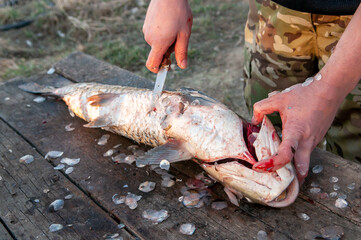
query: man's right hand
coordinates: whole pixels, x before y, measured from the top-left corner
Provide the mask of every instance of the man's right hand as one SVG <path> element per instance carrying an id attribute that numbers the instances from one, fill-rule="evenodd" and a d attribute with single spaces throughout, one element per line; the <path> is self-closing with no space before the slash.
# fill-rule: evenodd
<path id="1" fill-rule="evenodd" d="M 146 42 L 152 47 L 145 66 L 152 72 L 157 73 L 164 55 L 170 46 L 175 42 L 175 56 L 178 66 L 184 70 L 187 66 L 187 57 L 188 45 L 193 19 L 192 13 L 187 0 L 152 0 L 149 5 L 143 27 L 143 31 Z"/>

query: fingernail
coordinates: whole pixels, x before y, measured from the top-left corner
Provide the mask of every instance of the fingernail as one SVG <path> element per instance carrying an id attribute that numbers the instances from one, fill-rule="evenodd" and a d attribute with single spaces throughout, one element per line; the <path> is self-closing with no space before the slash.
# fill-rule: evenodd
<path id="1" fill-rule="evenodd" d="M 302 170 L 298 169 L 300 170 L 298 170 L 300 175 L 303 177 L 305 177 L 307 173 L 306 171 Z"/>
<path id="2" fill-rule="evenodd" d="M 274 167 L 273 159 L 270 159 L 264 162 L 261 162 L 259 165 L 254 167 L 254 170 L 258 170 L 268 172 L 272 172 L 272 171 Z"/>
<path id="3" fill-rule="evenodd" d="M 180 67 L 183 69 L 187 67 L 187 60 L 183 60 L 181 63 Z"/>
<path id="4" fill-rule="evenodd" d="M 151 70 L 152 72 L 157 73 L 158 73 L 158 69 L 159 71 L 158 67 L 152 67 Z"/>

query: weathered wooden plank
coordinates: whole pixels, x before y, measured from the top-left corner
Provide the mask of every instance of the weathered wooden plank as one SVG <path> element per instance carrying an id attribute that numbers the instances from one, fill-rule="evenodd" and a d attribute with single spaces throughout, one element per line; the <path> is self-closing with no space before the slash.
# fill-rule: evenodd
<path id="1" fill-rule="evenodd" d="M 114 65 L 104 62 L 84 53 L 80 52 L 75 52 L 54 65 L 57 73 L 63 76 L 72 81 L 79 82 L 78 78 L 83 82 L 100 82 L 110 84 L 116 84 L 124 86 L 129 86 L 147 88 L 151 89 L 154 87 L 154 83 L 151 81 L 138 76 L 126 70 L 120 68 Z"/>
<path id="2" fill-rule="evenodd" d="M 316 196 L 305 197 L 305 189 L 303 189 L 300 194 L 301 196 L 289 207 L 281 209 L 276 209 L 254 204 L 250 204 L 244 201 L 240 204 L 240 209 L 245 212 L 266 223 L 271 227 L 289 235 L 291 238 L 298 239 L 302 239 L 305 234 L 310 231 L 320 232 L 321 228 L 329 226 L 340 226 L 344 229 L 345 235 L 345 239 L 359 239 L 361 236 L 361 226 L 347 217 L 347 212 L 352 210 L 343 209 L 340 213 L 335 214 L 335 212 L 329 209 L 317 201 L 322 199 L 315 200 Z M 174 167 L 189 175 L 193 175 L 197 173 L 197 166 L 192 163 L 184 164 L 183 162 L 171 165 Z M 302 213 L 306 213 L 310 218 L 307 222 L 303 220 L 298 216 Z M 215 190 L 218 194 L 222 195 L 224 199 L 228 199 L 223 192 L 222 194 L 222 188 Z M 305 185 L 310 185 L 307 179 Z M 356 174 L 354 171 L 352 174 Z"/>
<path id="3" fill-rule="evenodd" d="M 361 227 L 361 165 L 357 163 L 347 160 L 333 154 L 317 148 L 311 155 L 311 161 L 309 175 L 303 187 L 304 200 L 310 199 L 324 207 L 330 211 L 353 221 Z M 342 209 L 335 207 L 335 200 L 340 197 L 346 197 L 346 201 L 348 202 L 348 208 Z M 312 168 L 317 165 L 321 165 L 323 169 L 321 173 L 313 173 Z M 321 193 L 314 194 L 309 191 L 314 186 L 321 188 Z M 328 196 L 332 192 L 337 192 L 338 196 L 334 197 Z"/>
<path id="4" fill-rule="evenodd" d="M 5 240 L 13 240 L 13 239 L 9 233 L 4 226 L 0 223 L 0 239 Z"/>
<path id="5" fill-rule="evenodd" d="M 339 214 L 356 222 L 361 223 L 361 219 L 359 213 L 361 210 L 361 174 L 357 174 L 361 171 L 361 165 L 341 158 L 335 155 L 319 149 L 316 149 L 312 155 L 311 168 L 317 164 L 321 164 L 325 166 L 325 171 L 318 175 L 317 181 L 321 186 L 325 186 L 324 191 L 329 193 L 333 191 L 333 184 L 329 183 L 329 177 L 334 176 L 339 176 L 339 183 L 343 187 L 340 191 L 349 195 L 347 199 L 350 203 L 350 207 L 342 210 L 338 209 L 334 205 L 335 198 L 325 198 L 321 199 L 319 194 L 315 195 L 306 190 L 315 179 L 313 178 L 314 174 L 310 170 L 310 175 L 305 183 L 303 188 L 305 196 L 312 199 L 317 202 L 330 208 L 330 210 Z M 123 84 L 138 87 L 142 87 L 143 82 L 138 83 L 136 77 L 130 73 L 132 81 L 128 81 L 129 72 L 104 62 L 82 53 L 74 53 L 69 56 L 55 65 L 60 74 L 64 75 L 69 77 L 77 82 L 87 82 L 92 80 L 90 79 L 99 79 L 102 83 L 102 68 L 110 69 L 114 68 L 117 70 L 113 72 L 112 78 L 106 78 L 105 82 L 109 84 Z M 347 185 L 355 182 L 355 189 L 353 190 L 347 189 Z M 78 72 L 78 69 L 85 69 L 90 72 L 86 75 L 82 74 L 82 70 Z M 95 66 L 95 65 L 103 67 L 95 70 L 89 68 L 89 66 Z M 71 67 L 76 65 L 76 69 Z M 151 84 L 151 80 L 147 82 Z"/>
<path id="6" fill-rule="evenodd" d="M 2 219 L 17 239 L 99 239 L 108 234 L 119 233 L 126 239 L 132 239 L 131 235 L 124 230 L 117 229 L 117 222 L 110 217 L 102 210 L 72 183 L 57 171 L 26 142 L 0 119 L 0 175 L 2 179 L 0 182 L 0 194 L 1 198 L 0 213 Z M 70 199 L 65 201 L 64 208 L 56 212 L 49 212 L 48 207 L 51 202 L 57 199 L 62 199 L 69 194 L 75 195 Z M 19 162 L 20 157 L 29 154 L 34 156 L 34 161 L 29 164 L 24 164 Z M 49 226 L 53 223 L 58 223 L 64 226 L 63 230 L 53 233 L 49 232 Z"/>
<path id="7" fill-rule="evenodd" d="M 78 157 L 82 159 L 69 176 L 75 182 L 105 208 L 124 223 L 136 234 L 146 239 L 164 238 L 181 239 L 186 238 L 178 232 L 179 224 L 186 222 L 192 222 L 196 224 L 197 230 L 193 238 L 202 239 L 206 236 L 212 239 L 245 239 L 254 238 L 259 230 L 266 230 L 277 239 L 285 239 L 289 237 L 241 211 L 234 215 L 235 207 L 219 212 L 212 210 L 208 207 L 199 209 L 187 209 L 177 200 L 180 195 L 180 189 L 184 184 L 178 183 L 175 187 L 169 188 L 160 187 L 160 177 L 153 172 L 122 164 L 116 165 L 109 159 L 102 156 L 105 151 L 116 144 L 123 143 L 122 150 L 129 154 L 128 146 L 134 144 L 130 141 L 119 136 L 111 135 L 109 143 L 105 146 L 97 146 L 94 141 L 106 132 L 96 129 L 86 129 L 81 126 L 85 123 L 77 118 L 70 118 L 64 103 L 49 100 L 40 104 L 32 103 L 34 96 L 20 91 L 17 86 L 21 81 L 12 81 L 2 87 L 0 91 L 0 100 L 1 108 L 0 117 L 16 129 L 43 154 L 51 150 L 59 150 L 64 151 L 66 156 L 73 157 Z M 124 194 L 128 191 L 134 193 L 143 195 L 136 210 L 131 210 L 124 205 L 114 205 L 111 199 L 115 193 Z M 170 212 L 170 218 L 161 224 L 153 225 L 141 218 L 141 213 L 147 208 L 158 209 L 164 208 Z M 155 181 L 158 185 L 154 192 L 143 194 L 137 190 L 139 184 L 147 180 Z M 64 126 L 72 122 L 76 130 L 67 134 L 64 130 Z M 49 76 L 42 77 L 32 78 L 40 83 L 48 82 Z M 177 177 L 186 180 L 185 176 L 178 172 Z M 11 98 L 7 102 L 2 101 L 7 97 Z M 17 112 L 10 112 L 16 108 Z M 126 184 L 130 187 L 122 188 Z M 25 106 L 30 103 L 30 108 Z"/>
<path id="8" fill-rule="evenodd" d="M 45 148 L 44 153 L 52 149 L 56 149 L 56 145 L 66 146 L 66 149 L 75 153 L 82 154 L 81 158 L 88 159 L 96 158 L 105 161 L 101 156 L 107 149 L 103 147 L 96 148 L 90 146 L 93 142 L 95 138 L 99 138 L 104 132 L 92 128 L 89 133 L 84 135 L 84 131 L 90 131 L 81 127 L 82 121 L 78 119 L 71 119 L 66 112 L 64 104 L 56 102 L 47 102 L 40 104 L 33 104 L 32 111 L 37 111 L 37 115 L 30 118 L 36 123 L 28 125 L 31 127 L 21 131 L 32 142 L 41 146 L 39 149 Z M 91 169 L 86 168 L 87 166 L 78 166 L 82 168 L 81 172 L 76 172 L 76 176 L 70 175 L 75 181 L 80 183 L 89 193 L 108 208 L 114 209 L 110 200 L 112 195 L 122 189 L 119 187 L 115 189 L 108 183 L 111 182 L 119 186 L 126 184 L 130 185 L 129 191 L 134 192 L 138 184 L 143 181 L 151 179 L 159 183 L 159 177 L 152 175 L 145 179 L 141 179 L 142 176 L 134 176 L 131 174 L 147 174 L 141 170 L 135 170 L 129 167 L 128 172 L 125 173 L 120 170 L 114 173 L 114 165 L 110 167 L 99 162 L 95 164 L 91 164 Z M 322 227 L 338 222 L 349 228 L 345 230 L 348 235 L 353 236 L 357 233 L 347 221 L 339 221 L 339 219 L 331 216 L 329 221 L 322 221 L 317 224 L 312 222 L 304 223 L 297 217 L 297 213 L 306 212 L 310 208 L 302 200 L 298 200 L 291 211 L 287 210 L 276 210 L 248 204 L 244 204 L 241 209 L 265 221 L 268 225 L 287 233 L 290 231 L 293 238 L 297 238 L 304 233 L 305 229 L 312 229 L 316 230 Z M 228 209 L 226 216 L 231 219 L 226 221 L 215 212 L 213 218 L 207 218 L 212 210 L 208 209 L 192 210 L 193 215 L 185 212 L 190 210 L 186 209 L 180 205 L 175 204 L 176 200 L 180 194 L 176 188 L 163 191 L 156 190 L 154 193 L 156 200 L 150 198 L 139 207 L 142 210 L 156 206 L 167 206 L 181 219 L 207 219 L 203 224 L 216 220 L 217 223 L 224 223 L 223 226 L 231 226 L 233 233 L 238 228 L 243 229 L 248 226 L 247 223 L 254 221 L 252 218 L 241 221 L 239 213 L 235 214 L 230 212 L 235 208 Z M 150 234 L 160 234 L 155 232 L 150 232 L 146 226 L 139 224 L 141 222 L 140 213 L 137 217 L 126 211 L 130 211 L 124 206 L 112 210 L 113 214 L 120 217 L 132 230 L 144 236 L 153 236 Z M 73 120 L 77 130 L 76 134 L 70 134 L 68 139 L 64 138 L 64 130 L 58 127 L 59 123 L 65 125 Z M 15 119 L 9 121 L 13 124 L 20 124 L 29 118 L 30 110 L 24 115 L 15 116 Z M 115 145 L 120 140 L 124 146 L 128 146 L 132 143 L 125 139 L 116 136 L 112 136 L 110 146 Z M 165 232 L 170 229 L 174 231 L 176 228 L 174 224 L 170 226 L 166 224 L 171 222 L 166 222 L 158 227 Z M 23 99 L 23 104 L 30 103 L 34 96 L 19 92 L 22 98 L 28 97 L 28 99 Z M 256 229 L 265 229 L 270 233 L 276 230 L 262 226 L 258 223 L 252 236 L 255 236 Z M 86 180 L 89 175 L 92 179 L 96 178 L 99 182 L 109 184 L 96 184 L 89 185 L 90 180 Z M 7 86 L 6 90 L 10 92 L 17 91 L 15 81 L 13 86 Z M 34 132 L 40 132 L 45 138 L 34 137 Z M 310 210 L 318 214 L 322 211 L 314 207 Z M 206 231 L 209 235 L 216 238 L 221 236 L 212 235 L 212 231 Z M 78 145 L 74 149 L 74 143 L 82 142 L 85 145 Z M 26 111 L 26 107 L 22 106 L 18 106 L 19 110 Z M 130 179 L 136 182 L 135 186 L 129 184 Z M 289 226 L 288 224 L 289 220 L 297 224 Z M 225 231 L 220 224 L 219 231 Z M 227 238 L 232 238 L 231 234 L 227 233 Z M 184 166 L 189 166 L 193 163 L 189 162 Z M 204 231 L 201 223 L 198 227 Z M 44 124 L 40 124 L 44 120 L 48 121 Z M 16 102 L 21 102 L 20 96 Z M 18 94 L 10 94 L 13 96 L 18 96 Z M 46 133 L 52 132 L 52 136 Z M 71 157 L 76 157 L 80 155 L 74 155 Z M 64 119 L 69 119 L 69 121 L 64 121 Z M 104 172 L 108 174 L 104 177 Z M 282 220 L 284 224 L 278 222 Z M 92 139 L 87 141 L 84 139 Z M 89 165 L 88 161 L 85 165 Z M 194 165 L 191 169 L 195 169 Z M 94 173 L 94 169 L 98 170 Z M 110 202 L 107 206 L 106 202 Z"/>
<path id="9" fill-rule="evenodd" d="M 339 216 L 334 213 L 339 210 L 334 211 L 330 211 L 327 206 L 323 205 L 323 199 L 317 199 L 317 196 L 314 196 L 307 193 L 301 193 L 302 198 L 297 200 L 291 207 L 284 209 L 272 209 L 265 207 L 244 203 L 241 207 L 242 211 L 234 213 L 232 212 L 233 208 L 228 209 L 225 213 L 226 218 L 231 215 L 232 219 L 228 221 L 223 221 L 215 215 L 209 215 L 209 212 L 214 211 L 208 208 L 204 215 L 208 214 L 210 222 L 214 218 L 216 222 L 223 223 L 221 224 L 229 228 L 228 231 L 232 230 L 236 232 L 244 231 L 249 228 L 249 222 L 245 222 L 244 217 L 239 215 L 240 213 L 244 214 L 246 212 L 266 223 L 267 227 L 262 230 L 266 230 L 269 233 L 273 231 L 277 232 L 278 230 L 287 234 L 291 237 L 297 239 L 302 237 L 309 230 L 319 231 L 320 228 L 330 225 L 340 225 L 344 228 L 346 239 L 358 238 L 360 235 L 360 227 L 358 223 L 351 219 L 348 219 L 348 209 L 340 210 Z M 190 162 L 182 163 L 175 165 L 177 169 L 188 175 L 192 175 L 194 172 L 200 170 L 197 166 Z M 355 167 L 354 171 L 349 172 L 350 167 L 347 167 L 343 170 L 344 174 L 351 176 L 360 172 L 358 166 L 351 162 L 351 166 Z M 305 222 L 296 215 L 303 212 L 308 214 L 311 218 L 309 221 Z M 119 79 L 115 76 L 114 78 L 109 78 L 106 83 L 117 84 L 123 84 L 116 79 Z M 175 202 L 176 197 L 180 195 L 179 192 L 166 191 L 169 194 L 173 193 L 172 197 Z M 92 132 L 86 137 L 98 137 L 103 133 Z M 78 81 L 93 81 L 88 78 L 82 79 L 81 75 L 78 75 L 75 79 Z M 127 220 L 131 225 L 135 224 L 138 219 L 131 217 Z M 80 141 L 86 139 L 85 135 L 80 135 L 80 138 L 71 138 L 71 140 Z M 99 192 L 93 193 L 100 199 L 104 198 L 100 190 Z M 43 115 L 43 118 L 36 118 L 39 123 L 50 115 Z M 125 144 L 132 144 L 128 141 L 118 137 L 119 142 L 125 140 Z M 101 69 L 97 72 L 93 72 L 94 75 L 102 75 Z M 198 214 L 194 214 L 193 218 L 202 218 L 202 216 Z M 141 228 L 134 231 L 144 231 L 141 233 L 147 233 L 142 229 L 143 225 L 138 227 Z M 70 122 L 62 120 L 58 120 L 58 122 L 65 124 Z M 181 214 L 185 211 L 190 211 L 182 207 L 180 210 Z M 83 129 L 77 134 L 83 134 L 84 131 L 88 131 L 87 129 Z M 161 197 L 163 192 L 153 192 Z M 328 158 L 327 157 L 320 160 L 323 162 L 327 162 Z M 304 200 L 310 198 L 314 203 L 314 204 Z M 256 226 L 262 229 L 262 227 L 256 220 Z M 15 125 L 23 123 L 17 123 L 13 118 L 12 122 Z M 129 178 L 131 178 L 140 180 L 137 175 L 135 178 L 129 175 Z M 305 187 L 310 184 L 309 180 L 306 180 Z M 173 207 L 173 205 L 162 203 L 165 206 Z M 101 158 L 101 152 L 94 155 Z M 321 179 L 327 181 L 328 177 L 324 176 Z M 119 184 L 127 183 L 127 178 Z M 47 147 L 45 142 L 42 148 L 46 149 Z M 142 174 L 139 169 L 135 174 Z M 238 223 L 244 226 L 233 226 Z M 38 141 L 38 145 L 42 145 L 42 141 Z M 57 114 L 62 114 L 62 112 L 57 110 Z M 350 211 L 355 211 L 355 208 L 350 208 Z M 255 237 L 254 233 L 247 235 Z M 95 78 L 102 79 L 98 76 L 92 76 Z M 38 109 L 39 113 L 45 109 Z M 179 215 L 181 219 L 186 215 Z M 195 213 L 200 210 L 191 210 Z M 318 156 L 323 156 L 322 151 Z M 97 151 L 96 148 L 90 150 L 93 151 Z M 116 213 L 116 216 L 121 216 L 120 214 Z M 255 220 L 252 217 L 249 221 Z M 202 227 L 200 231 L 205 231 Z M 234 235 L 230 235 L 229 240 Z M 50 111 L 50 108 L 44 111 Z M 77 128 L 81 126 L 80 122 Z M 167 198 L 161 200 L 167 201 Z M 88 61 L 92 61 L 92 59 L 88 59 Z M 117 179 L 115 175 L 113 179 Z M 354 222 L 350 224 L 350 220 Z M 221 227 L 218 231 L 222 231 Z M 170 237 L 174 235 L 166 235 Z M 218 235 L 210 235 L 214 237 Z M 54 123 L 54 128 L 57 128 Z M 44 130 L 44 133 L 49 132 Z M 107 201 L 110 199 L 107 196 Z M 60 117 L 64 120 L 63 116 Z M 200 224 L 198 227 L 203 225 Z M 37 129 L 42 129 L 38 127 Z"/>

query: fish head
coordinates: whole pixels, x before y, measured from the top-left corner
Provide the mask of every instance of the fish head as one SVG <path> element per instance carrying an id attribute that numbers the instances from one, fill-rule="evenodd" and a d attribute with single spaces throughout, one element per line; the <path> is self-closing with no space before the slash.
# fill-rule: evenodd
<path id="1" fill-rule="evenodd" d="M 205 162 L 212 162 L 227 158 L 233 158 L 242 159 L 251 164 L 257 163 L 254 158 L 247 149 L 245 141 L 244 142 L 242 120 L 231 110 L 221 103 L 195 90 L 182 90 L 179 96 L 175 96 L 169 97 L 171 103 L 167 107 L 163 107 L 163 109 L 171 108 L 165 119 L 161 125 L 166 132 L 169 138 L 182 142 L 186 149 L 190 152 L 192 156 Z"/>
<path id="2" fill-rule="evenodd" d="M 293 203 L 298 196 L 299 186 L 294 168 L 290 162 L 274 172 L 261 173 L 253 170 L 252 165 L 242 159 L 230 158 L 211 162 L 206 162 L 198 161 L 203 169 L 212 177 L 223 184 L 227 190 L 226 192 L 232 203 L 238 205 L 238 199 L 244 197 L 249 201 L 273 207 L 285 207 Z M 261 160 L 265 159 L 276 153 L 280 144 L 280 140 L 272 124 L 268 118 L 264 117 L 261 127 L 258 132 L 248 132 L 245 136 L 250 142 L 252 146 L 248 146 L 249 152 L 252 152 L 256 159 Z"/>
<path id="3" fill-rule="evenodd" d="M 260 173 L 255 171 L 251 168 L 256 162 L 268 158 L 277 153 L 280 141 L 275 129 L 269 119 L 265 116 L 260 127 L 247 123 L 224 105 L 213 99 L 197 91 L 187 89 L 182 91 L 175 97 L 169 97 L 168 107 L 172 106 L 173 111 L 169 112 L 164 122 L 164 128 L 170 138 L 181 142 L 183 147 L 209 175 L 224 185 L 228 190 L 229 195 L 242 196 L 253 202 L 274 207 L 285 207 L 292 203 L 298 195 L 299 187 L 294 169 L 291 163 L 288 164 L 274 172 Z"/>

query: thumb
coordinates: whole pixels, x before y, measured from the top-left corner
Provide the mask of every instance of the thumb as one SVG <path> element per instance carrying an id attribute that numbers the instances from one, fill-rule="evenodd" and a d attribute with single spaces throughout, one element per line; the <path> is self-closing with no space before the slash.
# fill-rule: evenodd
<path id="1" fill-rule="evenodd" d="M 263 119 L 264 115 L 270 114 L 274 112 L 278 112 L 279 110 L 280 101 L 282 100 L 282 96 L 280 94 L 276 94 L 268 98 L 262 100 L 254 104 L 253 109 L 253 111 L 252 124 L 256 125 L 260 123 L 261 123 L 262 119 Z"/>
<path id="2" fill-rule="evenodd" d="M 253 167 L 253 169 L 259 172 L 271 172 L 275 171 L 291 161 L 297 149 L 298 145 L 299 142 L 302 136 L 296 132 L 292 131 L 287 134 L 284 129 L 284 137 L 280 145 L 277 153 L 267 159 L 257 162 Z"/>
<path id="3" fill-rule="evenodd" d="M 178 65 L 181 69 L 185 69 L 187 66 L 187 56 L 189 39 L 190 35 L 186 33 L 179 33 L 175 44 L 175 57 Z"/>

